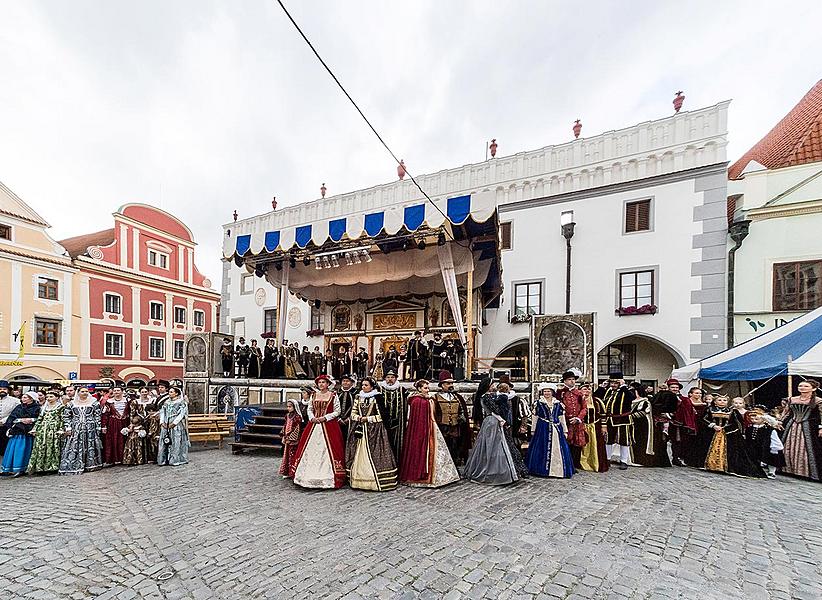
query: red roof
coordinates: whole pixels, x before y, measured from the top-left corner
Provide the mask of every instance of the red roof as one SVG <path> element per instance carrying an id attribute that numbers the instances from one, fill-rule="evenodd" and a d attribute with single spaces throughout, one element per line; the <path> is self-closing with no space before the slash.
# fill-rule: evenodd
<path id="1" fill-rule="evenodd" d="M 92 246 L 107 246 L 113 242 L 115 238 L 115 230 L 112 228 L 96 232 L 82 235 L 66 239 L 59 242 L 67 251 L 72 258 L 85 254 L 88 248 Z"/>
<path id="2" fill-rule="evenodd" d="M 822 161 L 822 80 L 820 80 L 772 130 L 729 168 L 729 179 L 738 179 L 750 161 L 755 161 L 769 169 L 774 169 Z"/>

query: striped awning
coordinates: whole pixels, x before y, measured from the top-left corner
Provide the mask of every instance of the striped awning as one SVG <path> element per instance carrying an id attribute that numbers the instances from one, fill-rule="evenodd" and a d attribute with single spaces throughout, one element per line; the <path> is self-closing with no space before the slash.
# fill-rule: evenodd
<path id="1" fill-rule="evenodd" d="M 447 222 L 454 226 L 460 226 L 469 221 L 484 223 L 494 215 L 496 208 L 496 197 L 491 191 L 434 201 L 435 206 L 427 200 L 419 200 L 390 207 L 333 217 L 279 228 L 269 228 L 270 218 L 261 218 L 236 228 L 234 234 L 226 236 L 223 252 L 225 258 L 255 256 L 263 253 L 286 252 L 295 248 L 304 249 L 310 245 L 321 248 L 327 241 L 357 240 L 361 238 L 373 238 L 383 234 L 393 235 L 403 230 L 414 232 L 421 228 L 438 228 Z"/>

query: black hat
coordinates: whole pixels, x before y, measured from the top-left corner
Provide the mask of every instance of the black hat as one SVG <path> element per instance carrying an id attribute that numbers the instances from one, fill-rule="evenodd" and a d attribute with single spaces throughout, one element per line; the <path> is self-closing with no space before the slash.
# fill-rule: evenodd
<path id="1" fill-rule="evenodd" d="M 573 371 L 569 370 L 562 374 L 561 378 L 563 381 L 570 378 L 576 379 L 579 377 Z"/>
<path id="2" fill-rule="evenodd" d="M 340 381 L 347 380 L 352 382 L 352 384 L 355 380 L 354 376 L 350 374 L 345 374 L 340 377 Z"/>
<path id="3" fill-rule="evenodd" d="M 395 370 L 391 369 L 385 373 L 385 377 L 386 377 L 390 375 L 397 376 L 397 372 Z"/>
<path id="4" fill-rule="evenodd" d="M 624 379 L 624 377 L 623 373 L 619 371 L 617 371 L 609 373 L 609 379 L 612 380 L 619 380 Z"/>
<path id="5" fill-rule="evenodd" d="M 170 385 L 169 381 L 160 379 L 162 380 L 158 380 L 157 385 L 160 386 L 162 385 L 163 386 L 169 389 Z"/>

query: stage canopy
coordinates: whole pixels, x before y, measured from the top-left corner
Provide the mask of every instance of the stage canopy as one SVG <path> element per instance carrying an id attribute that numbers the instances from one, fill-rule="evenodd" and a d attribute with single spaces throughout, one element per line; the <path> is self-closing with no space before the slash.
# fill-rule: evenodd
<path id="1" fill-rule="evenodd" d="M 448 296 L 455 318 L 461 317 L 457 288 L 465 289 L 470 279 L 484 307 L 497 307 L 502 288 L 499 226 L 495 195 L 491 190 L 478 193 L 435 200 L 436 207 L 426 199 L 401 202 L 381 197 L 368 201 L 346 197 L 310 202 L 225 226 L 224 257 L 305 300 L 329 303 L 368 301 L 407 297 L 421 298 L 437 294 Z"/>
<path id="2" fill-rule="evenodd" d="M 776 329 L 769 331 L 730 349 L 673 371 L 672 376 L 684 382 L 689 382 L 697 379 L 721 381 L 740 381 L 763 380 L 780 375 L 794 374 L 807 375 L 822 375 L 822 308 L 818 308 Z"/>

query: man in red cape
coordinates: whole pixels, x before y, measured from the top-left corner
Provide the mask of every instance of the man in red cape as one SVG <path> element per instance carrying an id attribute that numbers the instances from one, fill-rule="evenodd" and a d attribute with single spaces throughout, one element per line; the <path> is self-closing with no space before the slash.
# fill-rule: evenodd
<path id="1" fill-rule="evenodd" d="M 676 379 L 672 378 L 665 382 L 670 391 L 678 397 L 677 407 L 671 418 L 669 432 L 671 443 L 673 459 L 673 464 L 677 466 L 686 466 L 684 458 L 687 454 L 689 445 L 693 443 L 696 432 L 696 411 L 690 399 L 681 395 L 682 384 Z"/>

